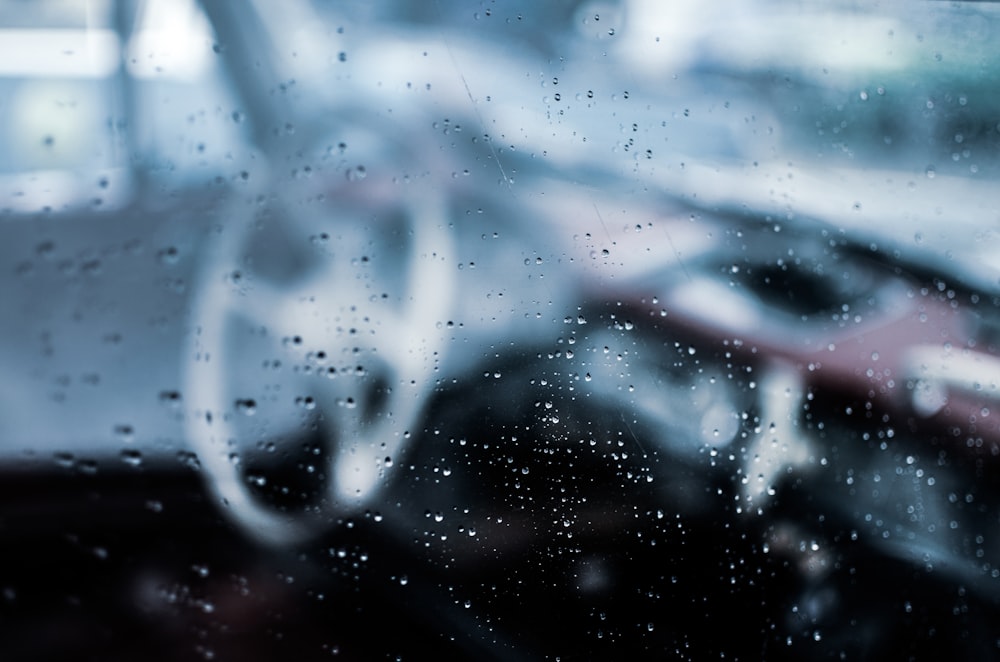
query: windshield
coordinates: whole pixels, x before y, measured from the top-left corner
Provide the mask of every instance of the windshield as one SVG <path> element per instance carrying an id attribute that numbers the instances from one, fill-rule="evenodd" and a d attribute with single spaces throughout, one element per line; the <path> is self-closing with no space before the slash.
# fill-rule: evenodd
<path id="1" fill-rule="evenodd" d="M 995 537 L 1000 395 L 1000 93 L 1000 15 L 992 3 L 558 1 L 432 2 L 0 1 L 0 297 L 7 313 L 0 318 L 0 533 L 9 557 L 0 575 L 0 647 L 6 659 L 254 659 L 293 658 L 400 659 L 436 655 L 462 659 L 990 659 L 997 656 L 1000 544 Z"/>

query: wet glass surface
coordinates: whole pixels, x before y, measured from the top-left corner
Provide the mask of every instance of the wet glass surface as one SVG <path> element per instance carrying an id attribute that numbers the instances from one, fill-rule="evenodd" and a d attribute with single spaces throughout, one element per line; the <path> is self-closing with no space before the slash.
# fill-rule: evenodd
<path id="1" fill-rule="evenodd" d="M 1000 553 L 994 473 L 1000 465 L 1000 194 L 994 182 L 1000 169 L 1000 15 L 993 3 L 862 4 L 589 2 L 275 2 L 0 1 L 0 302 L 0 544 L 0 655 L 5 659 L 564 659 L 996 659 L 1000 650 Z"/>

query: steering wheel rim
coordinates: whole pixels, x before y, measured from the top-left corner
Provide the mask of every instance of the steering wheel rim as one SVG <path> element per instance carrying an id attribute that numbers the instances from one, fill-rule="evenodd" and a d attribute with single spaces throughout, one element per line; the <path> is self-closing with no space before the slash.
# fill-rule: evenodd
<path id="1" fill-rule="evenodd" d="M 193 324 L 185 372 L 185 391 L 192 405 L 186 420 L 187 432 L 214 495 L 225 505 L 225 512 L 252 537 L 266 544 L 295 544 L 319 535 L 340 518 L 365 509 L 377 498 L 415 435 L 415 427 L 435 387 L 433 373 L 443 356 L 444 337 L 440 329 L 453 305 L 454 285 L 450 257 L 454 254 L 443 192 L 372 178 L 349 178 L 319 205 L 327 211 L 317 219 L 315 207 L 295 199 L 295 186 L 276 192 L 270 205 L 278 224 L 297 238 L 328 244 L 305 275 L 284 284 L 254 271 L 248 247 L 259 221 L 237 211 L 209 242 L 203 255 L 192 313 Z M 295 510 L 267 505 L 255 494 L 241 458 L 252 449 L 237 425 L 242 412 L 252 414 L 258 403 L 233 398 L 234 347 L 230 324 L 234 317 L 256 327 L 297 370 L 319 357 L 363 356 L 365 369 L 314 371 L 312 408 L 316 408 L 334 447 L 319 470 L 325 474 L 319 499 Z M 378 212 L 385 209 L 397 220 L 396 233 L 390 232 Z M 394 280 L 402 292 L 379 291 L 386 281 Z M 370 265 L 366 251 L 377 254 Z"/>

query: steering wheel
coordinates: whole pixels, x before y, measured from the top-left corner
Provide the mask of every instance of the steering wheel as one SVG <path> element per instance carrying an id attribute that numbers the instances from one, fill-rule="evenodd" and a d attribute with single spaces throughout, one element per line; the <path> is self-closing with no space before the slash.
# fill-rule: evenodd
<path id="1" fill-rule="evenodd" d="M 226 507 L 226 512 L 253 537 L 268 544 L 295 544 L 322 533 L 342 518 L 372 504 L 417 432 L 414 428 L 434 388 L 433 374 L 442 357 L 444 338 L 441 329 L 453 303 L 453 242 L 443 192 L 354 168 L 299 185 L 294 182 L 266 195 L 247 194 L 224 213 L 227 219 L 213 230 L 204 251 L 194 305 L 184 389 L 191 403 L 186 429 L 214 494 Z M 281 503 L 268 498 L 267 463 L 301 456 L 301 440 L 317 441 L 292 471 L 301 473 L 316 488 L 308 494 L 286 489 Z"/>

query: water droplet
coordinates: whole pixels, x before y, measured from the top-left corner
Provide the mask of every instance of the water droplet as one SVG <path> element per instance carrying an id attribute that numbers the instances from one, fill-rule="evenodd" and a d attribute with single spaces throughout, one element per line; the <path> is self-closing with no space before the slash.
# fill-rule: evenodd
<path id="1" fill-rule="evenodd" d="M 936 171 L 935 166 L 931 165 L 926 168 L 925 174 L 928 179 L 934 179 L 936 176 Z"/>
<path id="2" fill-rule="evenodd" d="M 235 404 L 236 410 L 245 415 L 250 416 L 255 414 L 257 410 L 257 404 L 255 400 L 251 399 L 236 399 Z"/>
<path id="3" fill-rule="evenodd" d="M 175 265 L 179 260 L 180 255 L 178 249 L 173 246 L 169 246 L 158 251 L 157 256 L 160 262 L 166 265 Z"/>
<path id="4" fill-rule="evenodd" d="M 38 256 L 47 259 L 51 259 L 55 252 L 55 245 L 53 241 L 48 240 L 40 243 L 36 248 L 36 252 Z"/>
<path id="5" fill-rule="evenodd" d="M 131 442 L 134 438 L 134 430 L 132 426 L 127 424 L 119 424 L 114 427 L 114 434 L 120 439 L 125 442 Z"/>
<path id="6" fill-rule="evenodd" d="M 161 391 L 158 396 L 158 399 L 161 404 L 175 408 L 180 406 L 182 398 L 179 391 L 167 390 L 169 391 Z"/>
<path id="7" fill-rule="evenodd" d="M 121 452 L 121 460 L 130 466 L 138 468 L 142 466 L 143 459 L 141 452 L 135 449 L 126 449 Z"/>
<path id="8" fill-rule="evenodd" d="M 188 451 L 178 451 L 177 456 L 178 461 L 194 470 L 199 471 L 201 467 L 200 461 L 195 453 Z"/>

